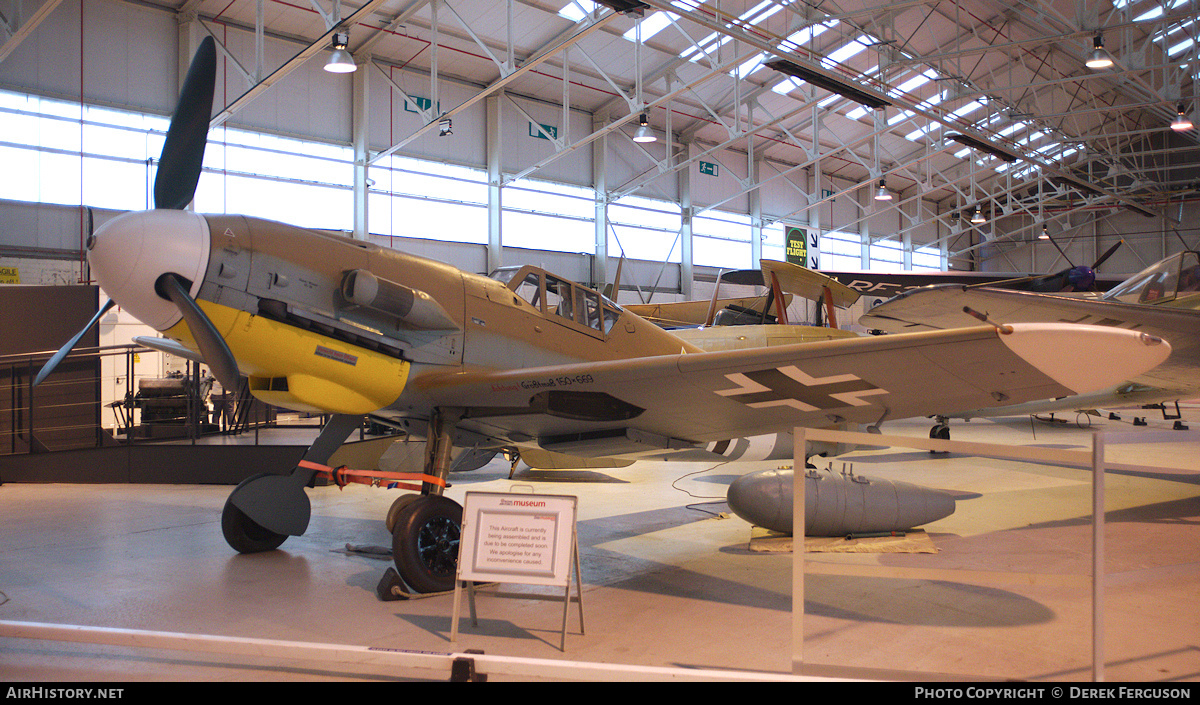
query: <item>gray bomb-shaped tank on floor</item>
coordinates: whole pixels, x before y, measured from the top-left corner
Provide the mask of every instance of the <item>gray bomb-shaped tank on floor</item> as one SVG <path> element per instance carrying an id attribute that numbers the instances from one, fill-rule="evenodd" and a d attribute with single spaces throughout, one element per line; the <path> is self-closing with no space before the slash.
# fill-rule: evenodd
<path id="1" fill-rule="evenodd" d="M 949 493 L 904 482 L 809 469 L 805 478 L 805 532 L 807 536 L 843 536 L 855 534 L 902 531 L 936 521 L 952 514 L 956 507 L 955 499 Z M 787 534 L 793 533 L 793 469 L 751 472 L 732 482 L 727 493 L 728 504 L 735 514 L 756 526 Z"/>

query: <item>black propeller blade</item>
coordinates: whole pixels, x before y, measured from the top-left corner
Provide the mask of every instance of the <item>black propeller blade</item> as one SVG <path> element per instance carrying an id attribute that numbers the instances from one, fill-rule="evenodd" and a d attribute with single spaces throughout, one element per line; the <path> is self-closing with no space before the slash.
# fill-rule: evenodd
<path id="1" fill-rule="evenodd" d="M 201 171 L 210 123 L 216 72 L 216 53 L 214 40 L 210 36 L 203 39 L 190 65 L 164 144 L 154 188 L 155 207 L 159 209 L 183 209 L 192 201 Z M 236 390 L 240 374 L 234 356 L 210 320 L 188 293 L 188 286 L 177 274 L 165 274 L 158 282 L 159 292 L 174 303 L 187 323 L 205 361 L 226 390 Z"/>
<path id="2" fill-rule="evenodd" d="M 1123 245 L 1123 240 L 1119 240 L 1103 254 L 1097 260 L 1092 266 L 1093 270 L 1097 269 Z"/>
<path id="3" fill-rule="evenodd" d="M 85 327 L 81 330 L 53 355 L 41 369 L 33 381 L 33 387 L 39 385 L 61 362 L 70 352 L 83 336 L 97 324 L 104 314 L 117 303 L 113 300 L 109 300 L 88 323 Z"/>
<path id="4" fill-rule="evenodd" d="M 202 40 L 189 68 L 164 144 L 154 186 L 155 208 L 182 210 L 193 198 L 201 170 L 211 115 L 216 73 L 216 56 L 215 43 L 210 35 Z"/>
<path id="5" fill-rule="evenodd" d="M 164 142 L 154 188 L 155 208 L 181 210 L 192 201 L 201 171 L 211 115 L 216 73 L 216 51 L 213 37 L 204 37 L 190 66 Z M 207 317 L 188 294 L 178 275 L 168 274 L 161 279 L 162 294 L 176 305 L 191 329 L 204 357 L 214 374 L 226 389 L 236 389 L 239 375 L 236 363 L 228 347 Z M 35 386 L 47 377 L 78 342 L 116 302 L 110 299 L 92 320 L 50 359 L 34 379 Z M 89 241 L 91 233 L 89 208 Z"/>
<path id="6" fill-rule="evenodd" d="M 1048 293 L 1072 291 L 1090 291 L 1095 289 L 1096 271 L 1124 242 L 1118 241 L 1097 259 L 1091 267 L 1084 265 L 1072 266 L 1057 273 L 1005 282 L 1006 288 L 1023 288 L 1030 291 Z M 1070 261 L 1065 252 L 1051 236 L 1045 235 L 1064 258 Z"/>
<path id="7" fill-rule="evenodd" d="M 180 311 L 200 349 L 201 354 L 213 373 L 225 390 L 236 390 L 240 375 L 235 358 L 227 345 L 212 323 L 191 297 L 182 279 L 176 274 L 165 274 L 159 280 L 159 286 L 168 299 L 172 301 Z"/>

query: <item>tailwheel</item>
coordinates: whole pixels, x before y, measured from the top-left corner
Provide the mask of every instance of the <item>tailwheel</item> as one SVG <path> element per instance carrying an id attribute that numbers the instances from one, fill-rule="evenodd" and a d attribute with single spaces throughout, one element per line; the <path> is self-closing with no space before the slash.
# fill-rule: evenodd
<path id="1" fill-rule="evenodd" d="M 939 440 L 950 440 L 950 430 L 948 418 L 940 416 L 936 418 L 937 423 L 932 427 L 929 433 L 929 438 Z M 931 450 L 930 453 L 937 453 L 946 451 L 935 451 Z"/>
<path id="2" fill-rule="evenodd" d="M 240 553 L 255 553 L 273 550 L 279 546 L 289 537 L 285 534 L 279 534 L 262 527 L 251 519 L 228 499 L 222 511 L 221 526 L 224 537 L 229 545 Z M 258 475 L 242 482 L 239 488 L 262 476 Z"/>
<path id="3" fill-rule="evenodd" d="M 393 558 L 398 572 L 408 586 L 417 592 L 427 593 L 448 591 L 454 589 L 463 508 L 456 502 L 440 495 L 426 495 L 417 497 L 398 508 L 392 529 L 393 537 Z"/>

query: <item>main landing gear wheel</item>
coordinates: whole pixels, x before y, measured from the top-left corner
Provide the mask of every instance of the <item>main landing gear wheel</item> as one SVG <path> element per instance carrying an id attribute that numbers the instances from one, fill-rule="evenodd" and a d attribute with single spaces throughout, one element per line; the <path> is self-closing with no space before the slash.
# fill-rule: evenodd
<path id="1" fill-rule="evenodd" d="M 427 593 L 448 591 L 454 588 L 463 509 L 457 502 L 438 495 L 419 496 L 400 507 L 396 513 L 393 528 L 393 558 L 398 572 L 408 586 L 417 592 Z"/>
<path id="2" fill-rule="evenodd" d="M 222 532 L 228 544 L 240 553 L 255 553 L 273 550 L 282 544 L 289 536 L 283 534 L 279 534 L 262 527 L 251 519 L 227 499 L 222 512 L 221 523 Z M 242 481 L 240 487 L 264 475 L 258 475 Z"/>

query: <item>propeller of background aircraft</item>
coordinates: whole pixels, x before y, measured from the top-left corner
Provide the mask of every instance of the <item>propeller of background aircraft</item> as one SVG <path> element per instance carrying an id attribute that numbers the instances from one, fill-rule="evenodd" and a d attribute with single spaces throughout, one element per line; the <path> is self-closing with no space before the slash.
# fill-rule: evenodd
<path id="1" fill-rule="evenodd" d="M 160 156 L 154 187 L 154 205 L 156 210 L 183 210 L 193 199 L 201 172 L 209 127 L 216 77 L 216 53 L 214 39 L 205 36 L 198 49 L 189 68 Z M 159 295 L 175 304 L 188 326 L 213 374 L 227 390 L 235 389 L 239 378 L 236 362 L 226 343 L 188 292 L 192 283 L 176 273 L 167 273 L 160 278 L 156 286 Z M 35 386 L 44 380 L 69 353 L 78 342 L 116 302 L 108 300 L 92 320 L 60 349 L 40 370 L 34 381 Z"/>
<path id="2" fill-rule="evenodd" d="M 1085 265 L 1074 265 L 1059 272 L 1045 275 L 1025 277 L 982 285 L 997 288 L 1019 289 L 1042 293 L 1083 292 L 1095 290 L 1096 270 L 1124 243 L 1121 239 L 1100 256 L 1090 267 Z M 1046 233 L 1046 237 L 1070 264 L 1070 259 L 1056 241 Z"/>

